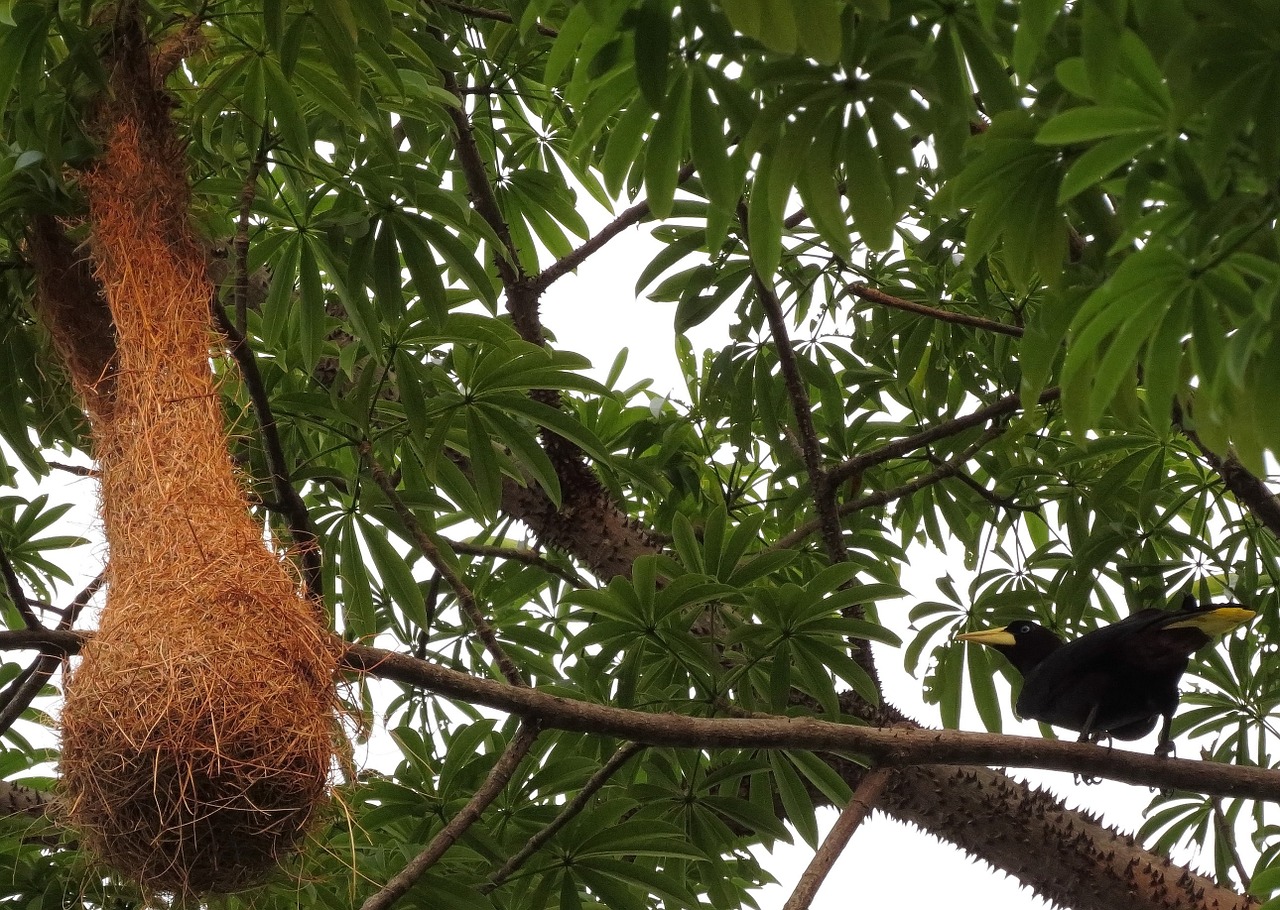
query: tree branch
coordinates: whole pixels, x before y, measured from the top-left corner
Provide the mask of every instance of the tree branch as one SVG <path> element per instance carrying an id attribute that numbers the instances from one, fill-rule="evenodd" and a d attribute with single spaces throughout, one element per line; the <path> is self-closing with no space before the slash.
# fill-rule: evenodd
<path id="1" fill-rule="evenodd" d="M 472 206 L 498 237 L 502 249 L 494 251 L 494 263 L 508 299 L 517 328 L 528 341 L 525 329 L 530 315 L 517 310 L 526 303 L 523 292 L 528 286 L 528 278 L 520 264 L 518 254 L 508 226 L 502 213 L 487 169 L 475 139 L 472 122 L 466 110 L 465 97 L 454 73 L 447 69 L 441 69 L 443 87 L 459 99 L 459 106 L 447 106 L 446 110 L 453 123 L 458 161 Z M 533 320 L 536 326 L 536 295 L 532 295 L 535 308 Z M 537 332 L 538 343 L 542 343 L 540 327 Z"/>
<path id="2" fill-rule="evenodd" d="M 877 802 L 888 784 L 891 772 L 883 768 L 878 768 L 871 771 L 864 777 L 799 880 L 791 896 L 784 905 L 783 910 L 808 910 L 814 897 L 856 830 Z"/>
<path id="3" fill-rule="evenodd" d="M 1249 510 L 1276 538 L 1280 540 L 1280 500 L 1267 486 L 1264 481 L 1245 468 L 1233 454 L 1223 458 L 1208 448 L 1193 429 L 1188 427 L 1181 407 L 1175 402 L 1173 419 L 1175 424 L 1183 434 L 1196 448 L 1204 459 L 1222 479 L 1225 486 L 1245 508 Z"/>
<path id="4" fill-rule="evenodd" d="M 897 487 L 879 491 L 839 505 L 837 511 L 841 517 L 872 507 L 882 506 L 916 492 L 942 480 L 961 475 L 964 465 L 979 451 L 1005 431 L 1004 427 L 993 427 L 984 432 L 976 441 L 949 460 L 941 463 L 933 470 Z M 820 530 L 819 520 L 811 520 L 780 537 L 766 548 L 766 553 L 794 547 L 810 535 Z"/>
<path id="5" fill-rule="evenodd" d="M 0 546 L 0 573 L 3 577 L 5 588 L 8 595 L 28 629 L 38 629 L 41 625 L 24 591 L 20 580 L 12 563 L 4 549 Z"/>
<path id="6" fill-rule="evenodd" d="M 361 910 L 387 910 L 412 887 L 481 815 L 486 807 L 501 793 L 536 740 L 539 730 L 537 722 L 521 722 L 519 732 L 510 742 L 481 786 L 463 808 L 450 820 L 425 849 L 362 905 Z"/>
<path id="7" fill-rule="evenodd" d="M 533 292 L 540 295 L 555 281 L 577 268 L 591 255 L 603 247 L 610 241 L 625 230 L 638 224 L 649 216 L 651 209 L 648 201 L 644 200 L 621 212 L 615 219 L 578 247 L 540 272 L 531 282 Z M 691 162 L 680 169 L 677 179 L 677 186 L 687 181 L 695 171 L 695 166 Z"/>
<path id="8" fill-rule="evenodd" d="M 250 218 L 260 172 L 266 162 L 267 150 L 266 132 L 264 131 L 259 147 L 246 175 L 240 194 L 237 226 L 231 249 L 234 259 L 234 278 L 233 295 L 236 330 L 242 339 L 247 333 L 247 322 L 249 279 L 248 263 Z"/>
<path id="9" fill-rule="evenodd" d="M 750 270 L 752 283 L 766 315 L 782 375 L 798 430 L 801 453 L 811 485 L 811 494 L 820 525 L 822 537 L 828 560 L 834 564 L 847 560 L 842 531 L 836 509 L 834 477 L 829 475 L 823 464 L 818 436 L 813 420 L 811 403 L 797 364 L 781 303 L 776 294 L 752 263 Z M 751 243 L 747 233 L 748 218 L 745 205 L 738 205 L 738 221 L 748 248 Z"/>
<path id="10" fill-rule="evenodd" d="M 0 734 L 6 732 L 22 715 L 38 695 L 44 685 L 61 665 L 62 657 L 56 654 L 42 653 L 6 688 L 11 694 L 6 697 L 0 696 Z M 74 597 L 62 611 L 56 630 L 70 630 L 81 612 L 104 582 L 106 573 L 100 573 Z"/>
<path id="11" fill-rule="evenodd" d="M 806 717 L 758 716 L 747 718 L 711 718 L 638 711 L 565 698 L 533 688 L 475 676 L 392 651 L 347 643 L 342 661 L 346 669 L 434 691 L 446 697 L 539 721 L 544 727 L 623 738 L 640 744 L 689 748 L 798 749 L 840 755 L 859 755 L 883 768 L 906 768 L 914 766 L 1011 766 L 1071 772 L 1160 789 L 1181 789 L 1208 795 L 1280 802 L 1280 770 L 1148 755 L 1085 743 L 1020 736 L 928 729 L 905 725 L 888 728 L 835 723 Z M 0 650 L 37 650 L 60 654 L 76 654 L 91 635 L 67 630 L 0 630 Z M 1010 786 L 1021 786 L 998 774 L 994 778 Z"/>
<path id="12" fill-rule="evenodd" d="M 573 799 L 567 802 L 551 823 L 529 838 L 524 847 L 510 858 L 479 888 L 482 894 L 490 893 L 501 885 L 559 831 L 585 808 L 591 799 L 629 759 L 646 748 L 639 743 L 623 743 L 603 766 L 595 772 Z"/>
<path id="13" fill-rule="evenodd" d="M 515 24 L 513 18 L 505 12 L 472 6 L 448 0 L 427 0 L 433 5 L 452 10 L 473 18 L 484 19 L 511 24 Z M 545 36 L 553 38 L 558 37 L 559 32 L 550 27 L 539 24 L 535 27 L 539 33 Z"/>
<path id="14" fill-rule="evenodd" d="M 556 565 L 546 558 L 535 553 L 510 547 L 497 545 L 482 545 L 450 539 L 449 546 L 456 553 L 485 557 L 490 557 L 517 562 L 530 566 L 538 567 L 576 587 L 584 587 L 588 584 L 583 578 L 572 571 Z"/>
<path id="15" fill-rule="evenodd" d="M 439 548 L 398 494 L 387 472 L 374 456 L 371 445 L 367 441 L 360 444 L 360 453 L 369 466 L 374 480 L 406 527 L 420 552 L 452 588 L 464 613 L 472 624 L 489 654 L 493 657 L 504 677 L 512 686 L 528 686 L 522 673 L 498 640 L 496 633 L 480 609 L 473 593 L 463 580 L 444 557 Z"/>
<path id="16" fill-rule="evenodd" d="M 829 474 L 833 483 L 842 482 L 876 465 L 903 456 L 932 443 L 1015 412 L 1021 407 L 1020 394 L 1012 393 L 968 415 L 948 420 L 910 436 L 897 439 L 872 451 L 846 460 L 830 469 Z M 1043 404 L 1060 398 L 1061 390 L 1055 387 L 1042 391 L 1038 400 Z"/>
<path id="17" fill-rule="evenodd" d="M 523 717 L 538 717 L 547 727 L 618 737 L 650 745 L 695 748 L 795 749 L 863 755 L 878 766 L 895 768 L 916 765 L 993 765 L 1042 768 L 1105 777 L 1136 785 L 1280 802 L 1280 771 L 1146 755 L 1091 744 L 1029 737 L 901 727 L 883 728 L 839 724 L 805 717 L 705 718 L 668 713 L 647 713 L 563 698 L 528 688 L 475 677 L 389 651 L 361 646 L 348 646 L 344 659 L 347 667 Z M 0 646 L 15 633 L 0 633 Z"/>
<path id="18" fill-rule="evenodd" d="M 270 400 L 253 352 L 244 336 L 215 301 L 211 309 L 216 323 L 228 340 L 228 350 L 237 363 L 258 423 L 272 486 L 281 512 L 285 517 L 293 542 L 298 551 L 308 595 L 317 603 L 323 600 L 323 571 L 320 544 L 305 503 L 294 486 Z"/>
<path id="19" fill-rule="evenodd" d="M 963 313 L 939 309 L 888 294 L 864 284 L 845 282 L 844 286 L 847 294 L 869 302 L 928 317 L 939 321 L 973 327 L 1017 338 L 1023 337 L 1024 330 L 1020 327 Z"/>

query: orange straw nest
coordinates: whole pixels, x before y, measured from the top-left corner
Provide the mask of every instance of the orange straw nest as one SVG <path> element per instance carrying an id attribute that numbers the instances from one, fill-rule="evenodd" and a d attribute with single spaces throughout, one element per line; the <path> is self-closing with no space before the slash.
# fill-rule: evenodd
<path id="1" fill-rule="evenodd" d="M 62 774 L 69 821 L 93 855 L 151 890 L 181 893 L 232 892 L 262 881 L 298 846 L 326 795 L 335 742 L 330 680 L 335 662 L 326 637 L 319 634 L 309 608 L 287 589 L 272 601 L 260 590 L 231 590 L 198 580 L 163 594 L 153 584 L 145 600 L 135 601 L 117 585 L 102 630 L 88 648 L 69 688 L 63 718 Z"/>
<path id="2" fill-rule="evenodd" d="M 220 401 L 209 364 L 211 292 L 200 255 L 186 228 L 187 196 L 180 155 L 165 137 L 165 122 L 142 122 L 126 104 L 107 132 L 105 154 L 82 182 L 89 204 L 96 278 L 103 288 L 117 330 L 116 381 L 110 408 L 97 410 L 92 431 L 100 468 L 103 521 L 110 549 L 108 596 L 100 630 L 67 685 L 63 715 L 62 783 L 70 823 L 91 853 L 150 890 L 186 894 L 234 891 L 266 878 L 299 842 L 325 799 L 338 739 L 333 678 L 338 655 L 316 609 L 300 596 L 294 575 L 265 542 L 262 528 L 253 520 L 227 449 Z M 97 376 L 73 376 L 85 396 L 94 394 Z"/>

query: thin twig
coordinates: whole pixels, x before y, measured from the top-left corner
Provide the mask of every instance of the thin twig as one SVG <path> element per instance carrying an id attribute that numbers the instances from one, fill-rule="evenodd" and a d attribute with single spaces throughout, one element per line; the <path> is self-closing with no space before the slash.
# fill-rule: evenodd
<path id="1" fill-rule="evenodd" d="M 509 296 L 515 286 L 526 284 L 527 278 L 519 262 L 517 251 L 508 226 L 502 213 L 488 171 L 474 136 L 474 127 L 466 109 L 464 95 L 455 75 L 451 70 L 441 69 L 443 88 L 459 98 L 459 106 L 447 106 L 447 112 L 453 123 L 458 161 L 472 206 L 499 238 L 502 249 L 494 251 L 494 259 L 499 277 Z"/>
<path id="2" fill-rule="evenodd" d="M 481 786 L 463 808 L 450 820 L 425 849 L 362 905 L 361 910 L 387 910 L 412 887 L 481 815 L 486 807 L 501 793 L 536 740 L 539 730 L 539 723 L 526 720 L 521 725 L 516 735 L 508 745 Z"/>
<path id="3" fill-rule="evenodd" d="M 752 282 L 769 324 L 780 369 L 796 423 L 802 456 L 810 482 L 811 494 L 821 526 L 824 545 L 829 560 L 833 563 L 844 562 L 847 556 L 837 512 L 833 479 L 824 468 L 810 400 L 797 364 L 780 300 L 753 265 L 750 270 Z M 749 247 L 750 241 L 746 234 L 748 217 L 745 207 L 740 203 L 738 213 L 740 225 Z"/>
<path id="4" fill-rule="evenodd" d="M 515 854 L 480 887 L 481 894 L 489 894 L 503 883 L 559 831 L 584 809 L 591 799 L 626 762 L 645 748 L 641 743 L 625 743 L 617 749 L 607 762 L 585 783 L 580 791 L 571 801 L 567 802 L 551 823 L 529 838 L 524 847 Z"/>
<path id="5" fill-rule="evenodd" d="M 7 731 L 30 706 L 45 684 L 62 664 L 62 657 L 56 654 L 42 653 L 7 687 L 7 694 L 0 696 L 0 735 Z M 80 613 L 104 582 L 105 573 L 101 573 L 85 586 L 61 612 L 61 617 L 57 625 L 57 630 L 69 630 Z"/>
<path id="6" fill-rule="evenodd" d="M 885 768 L 874 768 L 865 775 L 799 880 L 790 897 L 784 905 L 782 910 L 808 910 L 814 897 L 856 830 L 880 798 L 891 776 L 890 770 Z"/>
<path id="7" fill-rule="evenodd" d="M 1232 861 L 1233 866 L 1239 878 L 1243 890 L 1248 891 L 1251 884 L 1251 878 L 1241 858 L 1235 839 L 1234 828 L 1226 817 L 1221 806 L 1221 800 L 1216 798 L 1211 801 L 1218 838 L 1227 849 Z"/>
<path id="8" fill-rule="evenodd" d="M 84 466 L 73 465 L 50 461 L 45 462 L 49 468 L 82 477 L 89 478 L 97 478 L 100 474 L 95 468 Z"/>
<path id="9" fill-rule="evenodd" d="M 221 307 L 214 303 L 212 310 L 217 325 L 227 338 L 229 351 L 238 366 L 258 423 L 265 457 L 280 513 L 284 515 L 294 545 L 298 552 L 308 596 L 318 604 L 324 599 L 322 555 L 318 538 L 305 503 L 294 485 L 269 397 L 254 354 L 245 337 L 231 321 Z"/>
<path id="10" fill-rule="evenodd" d="M 844 283 L 845 291 L 850 295 L 869 302 L 925 316 L 939 321 L 978 328 L 1017 338 L 1023 337 L 1024 331 L 1021 327 L 963 313 L 940 309 L 911 301 L 885 293 L 862 283 Z"/>
<path id="11" fill-rule="evenodd" d="M 1016 393 L 1011 393 L 991 404 L 983 407 L 972 413 L 946 421 L 912 435 L 895 440 L 869 452 L 851 458 L 831 468 L 829 472 L 833 483 L 839 483 L 883 462 L 898 458 L 933 443 L 1017 411 L 1021 405 L 1021 396 Z M 1043 390 L 1038 399 L 1041 404 L 1056 400 L 1062 394 L 1058 387 Z"/>
<path id="12" fill-rule="evenodd" d="M 527 682 L 519 669 L 499 641 L 495 631 L 480 609 L 473 593 L 443 555 L 440 549 L 399 495 L 385 468 L 378 462 L 369 443 L 365 441 L 360 444 L 361 455 L 369 466 L 374 480 L 409 532 L 417 548 L 453 590 L 464 613 L 473 625 L 485 648 L 497 664 L 505 679 L 513 686 L 526 686 Z"/>
<path id="13" fill-rule="evenodd" d="M 428 0 L 434 5 L 453 10 L 473 18 L 486 19 L 510 24 L 514 24 L 513 18 L 505 12 L 467 5 L 449 0 Z M 550 27 L 539 24 L 535 27 L 539 33 L 547 37 L 553 38 L 558 37 L 559 32 Z"/>
<path id="14" fill-rule="evenodd" d="M 247 333 L 248 292 L 249 282 L 248 266 L 250 217 L 256 193 L 258 177 L 267 157 L 267 134 L 264 132 L 257 152 L 246 174 L 240 195 L 238 220 L 232 247 L 234 258 L 234 278 L 233 295 L 236 329 L 242 339 Z"/>
<path id="15" fill-rule="evenodd" d="M 543 270 L 532 279 L 531 285 L 535 293 L 541 294 L 555 281 L 577 268 L 591 255 L 625 230 L 642 222 L 650 215 L 651 209 L 648 200 L 643 200 L 620 213 L 616 218 L 581 245 Z M 677 185 L 684 183 L 694 174 L 695 168 L 691 162 L 680 168 L 677 179 Z"/>
<path id="16" fill-rule="evenodd" d="M 964 465 L 980 450 L 1005 431 L 1005 427 L 993 427 L 984 432 L 976 441 L 949 460 L 941 463 L 933 470 L 897 487 L 878 491 L 839 505 L 837 511 L 841 517 L 869 508 L 886 505 L 940 481 L 961 474 Z M 766 548 L 765 553 L 794 547 L 806 538 L 820 530 L 819 520 L 812 520 L 796 528 L 791 532 L 780 537 Z"/>
<path id="17" fill-rule="evenodd" d="M 510 547 L 494 545 L 482 545 L 450 539 L 449 546 L 456 553 L 486 557 L 494 557 L 540 568 L 577 587 L 586 586 L 585 580 L 574 572 L 557 565 L 546 558 L 535 553 Z"/>
<path id="18" fill-rule="evenodd" d="M 12 726 L 30 706 L 51 676 L 62 663 L 62 659 L 57 655 L 41 654 L 20 673 L 0 696 L 0 736 L 8 731 Z"/>

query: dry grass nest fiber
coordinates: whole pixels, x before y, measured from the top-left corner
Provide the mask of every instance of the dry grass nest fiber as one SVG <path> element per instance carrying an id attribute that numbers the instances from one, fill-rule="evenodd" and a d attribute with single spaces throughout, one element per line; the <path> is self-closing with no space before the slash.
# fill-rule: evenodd
<path id="1" fill-rule="evenodd" d="M 228 454 L 220 402 L 209 363 L 209 299 L 204 259 L 186 229 L 188 198 L 181 152 L 139 31 L 116 66 L 116 90 L 102 115 L 105 153 L 81 182 L 89 204 L 95 274 L 104 290 L 117 329 L 116 380 L 110 409 L 91 409 L 106 535 L 109 543 L 108 596 L 100 629 L 68 683 L 63 714 L 62 778 L 69 821 L 91 853 L 150 890 L 185 894 L 234 891 L 265 878 L 297 846 L 326 797 L 337 738 L 333 674 L 338 656 L 314 606 L 301 597 L 289 566 L 263 542 Z M 94 394 L 98 375 L 72 377 L 85 396 Z"/>

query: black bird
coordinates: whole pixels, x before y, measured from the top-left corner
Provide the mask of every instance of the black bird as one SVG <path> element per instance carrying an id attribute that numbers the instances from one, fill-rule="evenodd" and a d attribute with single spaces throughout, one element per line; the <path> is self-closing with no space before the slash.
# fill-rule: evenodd
<path id="1" fill-rule="evenodd" d="M 1135 740 L 1147 735 L 1163 716 L 1156 755 L 1171 752 L 1170 731 L 1179 696 L 1178 684 L 1191 654 L 1253 617 L 1255 613 L 1236 604 L 1198 606 L 1194 597 L 1187 596 L 1180 611 L 1148 608 L 1065 644 L 1052 632 L 1031 621 L 1017 621 L 1003 628 L 960 634 L 955 638 L 987 645 L 1004 654 L 1023 677 L 1023 686 L 1015 707 L 1020 716 L 1081 732 L 1080 741 L 1098 741 L 1104 738 Z"/>

